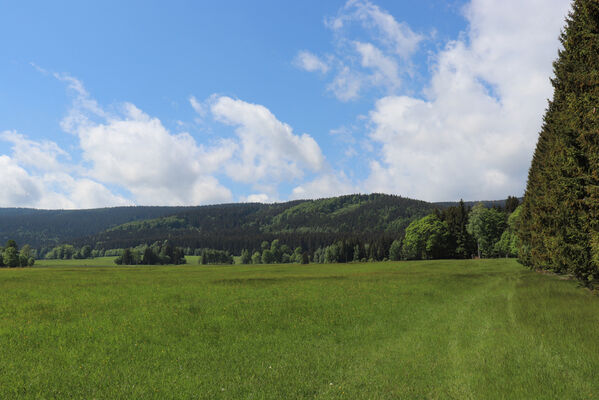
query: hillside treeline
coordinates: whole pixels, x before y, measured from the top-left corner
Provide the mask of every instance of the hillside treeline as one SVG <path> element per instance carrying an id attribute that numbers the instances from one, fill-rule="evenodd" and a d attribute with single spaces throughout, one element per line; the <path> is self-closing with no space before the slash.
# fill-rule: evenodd
<path id="1" fill-rule="evenodd" d="M 229 204 L 201 207 L 190 209 L 172 216 L 144 221 L 136 221 L 120 225 L 95 235 L 70 242 L 78 247 L 88 244 L 97 249 L 134 247 L 140 243 L 148 244 L 168 238 L 174 245 L 192 249 L 209 248 L 227 251 L 239 255 L 244 248 L 253 252 L 261 249 L 261 244 L 278 239 L 292 248 L 300 247 L 306 251 L 312 252 L 335 241 L 356 237 L 363 241 L 380 240 L 388 236 L 398 236 L 414 220 L 426 215 L 436 208 L 430 203 L 391 195 L 372 194 L 342 196 L 325 199 L 296 201 L 274 204 Z"/>
<path id="2" fill-rule="evenodd" d="M 49 248 L 65 243 L 72 243 L 77 239 L 98 233 L 117 225 L 132 221 L 143 220 L 171 215 L 185 210 L 190 207 L 114 207 L 84 210 L 43 210 L 19 208 L 6 208 L 0 209 L 0 241 L 14 240 L 20 243 L 26 243 L 36 249 Z"/>
<path id="3" fill-rule="evenodd" d="M 60 245 L 46 251 L 45 258 L 71 259 L 90 258 L 102 256 L 118 256 L 116 263 L 129 265 L 158 264 L 183 264 L 185 254 L 198 256 L 200 264 L 231 264 L 235 262 L 246 264 L 292 263 L 340 263 L 362 261 L 407 260 L 451 258 L 492 257 L 515 257 L 518 251 L 518 240 L 515 234 L 520 210 L 518 198 L 509 197 L 502 207 L 486 207 L 481 203 L 469 208 L 462 200 L 455 206 L 434 210 L 424 217 L 413 220 L 402 233 L 380 232 L 358 235 L 340 233 L 334 234 L 321 233 L 321 241 L 316 243 L 306 240 L 312 235 L 285 234 L 270 240 L 264 240 L 256 247 L 232 248 L 190 247 L 175 246 L 170 240 L 157 241 L 150 245 L 144 244 L 122 248 L 99 249 L 86 245 L 79 247 L 67 244 Z M 147 227 L 156 224 L 163 225 L 164 220 L 139 222 Z M 299 245 L 294 246 L 292 241 L 286 242 L 286 237 L 297 237 Z M 170 222 L 182 223 L 169 217 Z"/>
<path id="4" fill-rule="evenodd" d="M 482 204 L 478 204 L 471 208 L 461 202 L 456 206 L 449 207 L 443 210 L 436 210 L 432 213 L 411 223 L 407 228 L 404 235 L 378 237 L 377 239 L 363 240 L 359 237 L 347 237 L 310 251 L 301 247 L 293 248 L 277 239 L 270 242 L 264 241 L 258 250 L 251 252 L 247 249 L 242 250 L 240 262 L 244 264 L 295 263 L 338 263 L 395 260 L 444 259 L 448 258 L 461 259 L 476 257 L 516 257 L 518 252 L 518 239 L 515 232 L 518 224 L 520 210 L 518 198 L 510 197 L 505 203 L 505 208 L 487 208 Z M 225 255 L 228 264 L 233 261 L 228 251 L 214 250 Z"/>
<path id="5" fill-rule="evenodd" d="M 259 249 L 263 241 L 271 242 L 277 238 L 294 248 L 300 246 L 304 249 L 313 251 L 334 241 L 356 236 L 365 241 L 390 234 L 402 234 L 409 223 L 430 213 L 436 208 L 443 209 L 457 203 L 429 203 L 397 196 L 381 194 L 350 195 L 314 200 L 299 200 L 282 203 L 268 204 L 246 203 L 188 207 L 123 207 L 83 210 L 43 210 L 12 208 L 0 208 L 0 241 L 14 239 L 20 243 L 29 243 L 40 259 L 57 247 L 68 244 L 79 250 L 87 244 L 97 257 L 103 250 L 134 247 L 141 243 L 148 245 L 168 238 L 174 245 L 186 248 L 212 248 L 231 251 L 238 255 L 244 248 Z M 54 258 L 87 257 L 87 254 L 73 256 L 74 249 L 63 248 L 55 253 Z M 503 206 L 503 201 L 483 202 L 487 207 Z M 465 203 L 470 207 L 476 203 Z"/>

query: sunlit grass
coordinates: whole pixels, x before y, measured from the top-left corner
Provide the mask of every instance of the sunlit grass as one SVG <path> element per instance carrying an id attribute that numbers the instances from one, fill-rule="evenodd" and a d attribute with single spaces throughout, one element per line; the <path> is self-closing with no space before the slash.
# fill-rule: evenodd
<path id="1" fill-rule="evenodd" d="M 98 258 L 94 267 L 78 267 L 70 262 L 27 269 L 0 269 L 0 398 L 231 398 L 266 398 L 273 399 L 320 398 L 377 399 L 390 398 L 515 398 L 599 398 L 596 372 L 599 368 L 599 299 L 573 282 L 527 271 L 512 260 L 404 262 L 362 264 L 306 265 L 116 267 L 110 259 L 102 265 Z"/>

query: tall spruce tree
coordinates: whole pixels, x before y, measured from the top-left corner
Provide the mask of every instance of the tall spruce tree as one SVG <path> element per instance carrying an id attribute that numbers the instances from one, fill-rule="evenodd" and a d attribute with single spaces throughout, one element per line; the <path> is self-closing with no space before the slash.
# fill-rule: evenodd
<path id="1" fill-rule="evenodd" d="M 571 273 L 588 285 L 599 278 L 599 51 L 599 0 L 574 0 L 571 12 L 566 20 L 566 26 L 560 37 L 563 47 L 554 63 L 553 98 L 549 103 L 529 173 L 527 187 L 523 204 L 519 232 L 521 247 L 518 255 L 523 263 L 534 269 L 547 269 L 562 273 Z"/>

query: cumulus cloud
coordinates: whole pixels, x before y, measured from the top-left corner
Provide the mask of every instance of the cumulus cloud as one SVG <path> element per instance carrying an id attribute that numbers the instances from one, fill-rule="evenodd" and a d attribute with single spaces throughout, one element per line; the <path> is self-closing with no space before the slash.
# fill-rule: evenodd
<path id="1" fill-rule="evenodd" d="M 224 143 L 208 149 L 198 145 L 188 133 L 172 134 L 164 127 L 159 119 L 151 117 L 132 104 L 127 103 L 123 106 L 121 114 L 108 116 L 103 122 L 97 123 L 82 121 L 76 126 L 75 131 L 78 136 L 84 160 L 91 164 L 89 175 L 101 181 L 119 185 L 129 190 L 138 204 L 166 204 L 173 205 L 200 204 L 230 200 L 232 196 L 230 191 L 218 183 L 217 179 L 209 175 L 231 156 L 231 149 Z"/>
<path id="2" fill-rule="evenodd" d="M 549 80 L 553 60 L 557 54 L 559 32 L 568 10 L 569 0 L 510 0 L 501 4 L 491 0 L 473 0 L 467 8 L 469 30 L 464 37 L 450 43 L 437 55 L 431 81 L 422 98 L 403 96 L 389 96 L 378 100 L 369 115 L 369 121 L 373 127 L 370 138 L 381 145 L 381 158 L 370 163 L 371 173 L 364 186 L 371 191 L 389 191 L 427 200 L 500 198 L 511 194 L 522 195 L 531 155 L 536 141 L 547 99 L 551 96 L 552 90 Z"/>
<path id="3" fill-rule="evenodd" d="M 303 177 L 305 171 L 318 172 L 324 164 L 324 157 L 316 141 L 307 134 L 294 134 L 290 126 L 278 120 L 266 107 L 226 97 L 211 96 L 207 101 L 201 102 L 191 95 L 189 102 L 198 114 L 205 115 L 209 112 L 218 122 L 234 127 L 235 137 L 228 139 L 218 138 L 210 144 L 200 144 L 188 132 L 174 133 L 168 130 L 158 118 L 150 116 L 129 102 L 107 110 L 96 102 L 78 79 L 64 74 L 52 74 L 65 83 L 74 100 L 60 126 L 78 139 L 78 147 L 73 150 L 80 161 L 71 164 L 71 155 L 52 141 L 33 141 L 15 131 L 0 132 L 0 140 L 12 143 L 12 155 L 2 155 L 1 165 L 6 172 L 0 181 L 6 189 L 0 196 L 0 206 L 26 206 L 48 208 L 81 208 L 130 204 L 147 205 L 191 205 L 232 201 L 232 192 L 220 183 L 216 176 L 222 173 L 237 181 L 251 184 L 254 190 L 262 192 L 250 195 L 246 200 L 266 202 L 278 198 L 277 187 L 279 183 L 295 181 Z"/>
<path id="4" fill-rule="evenodd" d="M 339 12 L 337 16 L 332 18 L 327 19 L 326 23 L 333 31 L 338 32 L 342 31 L 346 26 L 353 22 L 359 22 L 363 28 L 373 32 L 376 36 L 375 39 L 387 47 L 394 53 L 407 60 L 416 50 L 419 44 L 425 37 L 416 33 L 405 23 L 397 21 L 393 16 L 368 0 L 349 0 Z"/>
<path id="5" fill-rule="evenodd" d="M 310 72 L 318 71 L 324 74 L 328 72 L 329 68 L 328 63 L 324 61 L 314 54 L 308 51 L 300 51 L 297 55 L 293 63 L 300 68 Z"/>
<path id="6" fill-rule="evenodd" d="M 198 145 L 193 137 L 186 132 L 174 134 L 164 127 L 159 119 L 151 117 L 132 104 L 126 103 L 116 112 L 108 112 L 91 97 L 81 82 L 75 78 L 64 74 L 53 74 L 56 78 L 66 83 L 73 96 L 73 104 L 61 123 L 62 128 L 78 138 L 79 146 L 75 151 L 80 152 L 83 163 L 71 165 L 61 160 L 70 158 L 69 154 L 52 142 L 46 141 L 38 142 L 30 140 L 14 131 L 0 132 L 0 139 L 12 143 L 12 156 L 3 156 L 3 164 L 12 174 L 3 178 L 8 188 L 0 199 L 2 205 L 10 205 L 59 208 L 74 208 L 129 204 L 150 205 L 187 205 L 213 203 L 232 200 L 232 192 L 221 184 L 213 175 L 231 156 L 234 148 L 228 140 L 221 140 L 211 146 Z M 129 194 L 132 199 L 127 199 L 110 191 L 107 184 Z M 11 183 L 16 178 L 20 184 Z M 192 107 L 196 99 L 191 98 Z M 197 103 L 196 111 L 201 112 Z"/>
<path id="7" fill-rule="evenodd" d="M 39 170 L 54 171 L 62 169 L 63 167 L 58 159 L 60 157 L 69 157 L 69 155 L 55 143 L 50 141 L 45 140 L 40 142 L 30 140 L 15 131 L 5 131 L 0 133 L 0 140 L 12 143 L 13 158 L 21 165 L 34 167 Z"/>
<path id="8" fill-rule="evenodd" d="M 382 51 L 370 43 L 364 43 L 356 41 L 354 44 L 361 57 L 361 63 L 363 67 L 374 69 L 374 73 L 369 77 L 374 85 L 390 85 L 392 89 L 400 86 L 400 80 L 398 70 L 398 66 L 395 60 L 388 56 L 384 55 Z"/>
<path id="9" fill-rule="evenodd" d="M 325 65 L 318 56 L 306 51 L 299 52 L 295 63 L 305 70 L 326 72 L 330 69 L 334 70 L 333 79 L 327 86 L 327 90 L 340 100 L 345 102 L 357 99 L 368 89 L 376 88 L 384 90 L 387 94 L 394 93 L 401 85 L 402 75 L 411 74 L 411 57 L 417 50 L 424 36 L 416 33 L 406 24 L 398 21 L 390 14 L 367 0 L 349 0 L 339 11 L 336 17 L 325 19 L 325 25 L 334 32 L 335 54 L 328 56 L 328 61 Z M 354 32 L 347 28 L 353 25 L 360 28 L 366 40 L 352 40 Z"/>
<path id="10" fill-rule="evenodd" d="M 329 172 L 319 176 L 312 180 L 295 187 L 292 191 L 290 198 L 293 199 L 311 199 L 322 198 L 346 194 L 355 193 L 359 191 L 355 185 L 342 173 L 336 174 L 333 172 Z"/>
<path id="11" fill-rule="evenodd" d="M 264 106 L 224 96 L 215 99 L 211 107 L 212 114 L 218 121 L 235 127 L 235 133 L 238 140 L 235 147 L 235 156 L 226 164 L 226 172 L 234 180 L 246 183 L 257 183 L 266 182 L 273 184 L 284 181 L 291 181 L 303 177 L 304 170 L 317 171 L 323 167 L 324 157 L 318 144 L 309 134 L 296 135 L 290 126 L 280 121 Z"/>
<path id="12" fill-rule="evenodd" d="M 360 90 L 363 85 L 363 77 L 348 67 L 345 66 L 340 69 L 332 82 L 328 85 L 327 89 L 333 93 L 338 100 L 345 101 L 358 99 Z"/>
<path id="13" fill-rule="evenodd" d="M 0 156 L 0 169 L 4 172 L 0 176 L 0 184 L 5 189 L 0 192 L 0 205 L 14 207 L 57 208 L 63 209 L 99 207 L 123 205 L 131 205 L 132 203 L 120 196 L 114 194 L 103 185 L 90 179 L 84 178 L 75 178 L 68 172 L 73 168 L 56 160 L 56 154 L 67 154 L 54 143 L 46 141 L 40 142 L 27 139 L 24 135 L 13 131 L 1 133 L 0 138 L 13 143 L 13 156 L 4 155 Z M 25 167 L 33 167 L 35 172 L 28 171 Z"/>
<path id="14" fill-rule="evenodd" d="M 272 203 L 273 201 L 271 200 L 269 195 L 265 193 L 258 193 L 254 194 L 251 194 L 246 197 L 244 197 L 240 200 L 243 202 L 254 203 Z"/>
<path id="15" fill-rule="evenodd" d="M 34 179 L 20 166 L 10 157 L 6 155 L 0 155 L 0 170 L 2 170 L 2 174 L 0 174 L 0 185 L 4 188 L 0 192 L 0 204 L 3 206 L 18 206 L 22 207 L 31 206 L 36 206 L 42 197 L 43 193 L 43 187 L 40 182 Z"/>

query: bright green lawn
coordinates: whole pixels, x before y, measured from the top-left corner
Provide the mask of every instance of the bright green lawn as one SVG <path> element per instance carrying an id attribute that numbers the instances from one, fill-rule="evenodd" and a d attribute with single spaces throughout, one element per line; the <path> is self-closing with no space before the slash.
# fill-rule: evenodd
<path id="1" fill-rule="evenodd" d="M 451 261 L 324 265 L 112 267 L 61 267 L 0 270 L 0 398 L 93 398 L 252 399 L 339 398 L 356 399 L 435 398 L 478 399 L 497 398 L 530 399 L 599 398 L 599 298 L 570 281 L 526 271 L 513 260 L 468 261 Z"/>

